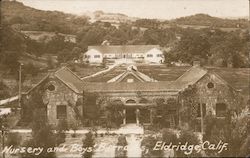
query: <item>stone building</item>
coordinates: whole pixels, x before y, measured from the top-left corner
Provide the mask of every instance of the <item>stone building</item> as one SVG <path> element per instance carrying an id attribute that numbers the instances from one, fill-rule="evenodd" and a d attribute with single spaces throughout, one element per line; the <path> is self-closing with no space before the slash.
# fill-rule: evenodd
<path id="1" fill-rule="evenodd" d="M 159 81 L 141 72 L 134 66 L 129 66 L 125 71 L 106 82 L 91 82 L 82 80 L 67 67 L 63 67 L 54 72 L 50 72 L 45 78 L 25 94 L 27 99 L 35 91 L 43 90 L 42 93 L 43 99 L 46 104 L 46 113 L 49 123 L 56 125 L 60 119 L 66 119 L 69 124 L 80 123 L 84 117 L 84 101 L 85 93 L 92 93 L 98 95 L 96 102 L 100 102 L 97 100 L 105 100 L 99 104 L 101 109 L 111 103 L 115 104 L 117 103 L 122 104 L 121 114 L 123 119 L 122 124 L 132 123 L 145 125 L 148 124 L 153 124 L 155 120 L 164 118 L 164 124 L 171 127 L 179 125 L 182 123 L 181 115 L 180 111 L 182 107 L 193 108 L 185 104 L 182 95 L 190 86 L 196 89 L 195 93 L 193 97 L 197 101 L 195 107 L 197 113 L 196 117 L 199 119 L 209 114 L 224 118 L 225 114 L 228 109 L 236 109 L 240 101 L 239 92 L 237 91 L 217 74 L 202 67 L 197 63 L 189 69 L 177 79 L 173 81 Z M 158 109 L 158 106 L 163 107 L 168 113 L 162 113 L 162 109 Z"/>

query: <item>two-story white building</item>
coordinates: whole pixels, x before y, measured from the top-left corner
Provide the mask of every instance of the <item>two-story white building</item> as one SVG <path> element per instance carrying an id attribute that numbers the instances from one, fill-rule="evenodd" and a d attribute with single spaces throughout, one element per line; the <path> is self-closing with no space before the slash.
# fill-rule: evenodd
<path id="1" fill-rule="evenodd" d="M 163 63 L 165 59 L 164 60 L 164 55 L 159 46 L 157 45 L 103 45 L 99 46 L 90 46 L 89 45 L 88 50 L 83 56 L 83 61 L 90 63 L 102 63 L 104 58 L 108 60 L 131 59 L 129 60 L 131 60 L 139 62 L 150 63 Z"/>

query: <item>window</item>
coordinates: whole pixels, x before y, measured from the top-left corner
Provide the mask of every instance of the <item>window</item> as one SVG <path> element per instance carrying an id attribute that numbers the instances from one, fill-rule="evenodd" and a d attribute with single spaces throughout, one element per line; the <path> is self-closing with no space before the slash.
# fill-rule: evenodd
<path id="1" fill-rule="evenodd" d="M 134 82 L 134 79 L 127 79 L 127 82 L 130 83 Z"/>
<path id="2" fill-rule="evenodd" d="M 226 115 L 226 113 L 227 107 L 225 103 L 217 103 L 216 106 L 216 116 L 219 117 L 225 117 Z"/>
<path id="3" fill-rule="evenodd" d="M 137 102 L 134 100 L 130 99 L 125 102 L 128 104 L 135 104 Z"/>
<path id="4" fill-rule="evenodd" d="M 50 91 L 54 91 L 55 90 L 55 86 L 52 84 L 51 84 L 46 88 Z"/>
<path id="5" fill-rule="evenodd" d="M 206 104 L 204 103 L 202 103 L 202 109 L 203 117 L 206 116 Z M 201 117 L 201 108 L 200 104 L 198 104 L 197 111 L 197 117 Z"/>
<path id="6" fill-rule="evenodd" d="M 162 54 L 157 54 L 157 57 L 162 57 Z"/>
<path id="7" fill-rule="evenodd" d="M 100 58 L 100 55 L 94 55 L 94 58 Z"/>
<path id="8" fill-rule="evenodd" d="M 147 54 L 147 57 L 153 57 L 153 54 Z"/>
<path id="9" fill-rule="evenodd" d="M 57 108 L 57 119 L 66 119 L 67 117 L 67 112 L 66 105 L 58 105 Z"/>
<path id="10" fill-rule="evenodd" d="M 214 88 L 214 84 L 211 82 L 210 81 L 207 85 L 207 86 L 209 89 Z"/>

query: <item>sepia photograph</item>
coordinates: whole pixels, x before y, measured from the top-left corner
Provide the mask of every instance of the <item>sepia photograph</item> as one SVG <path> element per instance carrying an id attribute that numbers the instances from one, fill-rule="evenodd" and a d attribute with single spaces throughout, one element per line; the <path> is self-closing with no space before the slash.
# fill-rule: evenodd
<path id="1" fill-rule="evenodd" d="M 155 158 L 212 157 L 250 157 L 250 0 L 0 0 L 0 158 Z"/>

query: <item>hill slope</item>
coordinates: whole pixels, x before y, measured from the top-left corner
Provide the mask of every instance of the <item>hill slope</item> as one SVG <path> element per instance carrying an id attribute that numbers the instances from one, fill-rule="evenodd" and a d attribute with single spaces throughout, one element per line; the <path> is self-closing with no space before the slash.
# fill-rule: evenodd
<path id="1" fill-rule="evenodd" d="M 79 17 L 74 15 L 56 11 L 44 11 L 32 8 L 24 5 L 20 2 L 12 1 L 5 1 L 1 2 L 1 10 L 2 18 L 3 16 L 2 22 L 10 24 L 13 27 L 20 30 L 35 31 L 49 31 L 51 32 L 56 31 L 61 33 L 65 33 L 69 34 L 77 32 L 78 28 L 82 25 L 86 24 L 88 20 L 87 21 L 88 17 L 83 16 Z"/>

